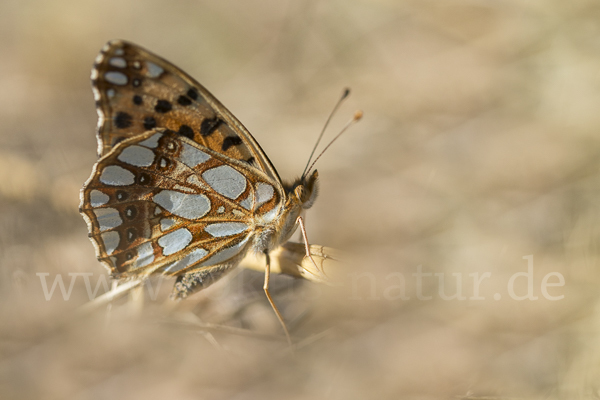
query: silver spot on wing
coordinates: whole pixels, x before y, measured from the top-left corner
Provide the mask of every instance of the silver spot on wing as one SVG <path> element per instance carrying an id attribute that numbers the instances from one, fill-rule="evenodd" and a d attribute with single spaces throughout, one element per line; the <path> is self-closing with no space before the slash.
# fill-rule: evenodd
<path id="1" fill-rule="evenodd" d="M 96 207 L 104 205 L 109 202 L 109 196 L 106 194 L 98 190 L 92 190 L 90 193 L 90 203 L 92 207 Z"/>
<path id="2" fill-rule="evenodd" d="M 146 63 L 147 67 L 147 74 L 150 78 L 154 78 L 158 77 L 164 72 L 163 68 L 162 68 L 155 64 L 151 62 L 147 61 Z"/>
<path id="3" fill-rule="evenodd" d="M 247 182 L 245 177 L 239 172 L 233 168 L 227 165 L 221 165 L 221 166 L 209 169 L 202 174 L 202 178 L 217 192 L 222 195 L 231 199 L 235 199 L 245 191 Z"/>
<path id="4" fill-rule="evenodd" d="M 121 57 L 114 57 L 109 60 L 109 64 L 112 66 L 119 68 L 125 68 L 127 67 L 127 63 L 125 59 Z"/>
<path id="5" fill-rule="evenodd" d="M 256 208 L 272 199 L 274 194 L 274 189 L 272 185 L 261 182 L 260 181 L 257 185 L 256 191 L 257 193 L 257 197 Z"/>
<path id="6" fill-rule="evenodd" d="M 192 168 L 212 158 L 207 154 L 196 148 L 186 143 L 183 143 L 183 148 L 181 152 L 179 157 L 179 161 Z"/>
<path id="7" fill-rule="evenodd" d="M 119 85 L 120 86 L 125 85 L 129 82 L 128 81 L 127 75 L 123 73 L 115 71 L 109 71 L 104 74 L 104 78 L 106 81 L 115 85 Z"/>
<path id="8" fill-rule="evenodd" d="M 118 210 L 110 207 L 105 208 L 98 208 L 93 210 L 96 216 L 97 221 L 101 232 L 115 228 L 121 225 L 123 221 L 120 216 Z"/>
<path id="9" fill-rule="evenodd" d="M 168 190 L 162 190 L 162 191 L 153 196 L 153 201 L 171 213 L 186 219 L 199 219 L 208 213 L 211 208 L 211 203 L 208 197 L 202 194 L 189 194 Z"/>
<path id="10" fill-rule="evenodd" d="M 188 229 L 184 228 L 180 228 L 159 238 L 158 243 L 163 249 L 163 255 L 167 256 L 175 253 L 184 249 L 191 242 L 192 238 L 192 234 Z"/>
<path id="11" fill-rule="evenodd" d="M 171 228 L 173 225 L 174 227 L 175 222 L 173 219 L 169 218 L 165 218 L 160 220 L 160 228 L 162 232 L 164 232 Z"/>
<path id="12" fill-rule="evenodd" d="M 145 147 L 134 145 L 127 147 L 121 152 L 117 158 L 121 161 L 126 163 L 132 165 L 140 167 L 148 167 L 153 163 L 154 159 L 154 155 L 153 151 Z"/>
<path id="13" fill-rule="evenodd" d="M 192 265 L 207 255 L 208 251 L 202 248 L 197 248 L 185 257 L 182 259 L 168 266 L 165 270 L 165 272 L 173 273 Z"/>
<path id="14" fill-rule="evenodd" d="M 120 241 L 120 236 L 118 232 L 116 231 L 110 231 L 102 234 L 101 235 L 105 250 L 107 254 L 107 255 L 111 255 L 118 246 Z"/>
<path id="15" fill-rule="evenodd" d="M 243 207 L 248 210 L 250 210 L 252 206 L 253 202 L 253 194 L 254 193 L 250 192 L 247 198 L 241 201 L 240 204 Z"/>
<path id="16" fill-rule="evenodd" d="M 274 220 L 277 215 L 278 215 L 279 209 L 280 208 L 273 208 L 272 210 L 266 213 L 262 216 L 263 222 L 264 223 L 268 223 Z"/>
<path id="17" fill-rule="evenodd" d="M 113 186 L 124 186 L 133 184 L 135 180 L 135 177 L 133 173 L 119 166 L 113 165 L 109 165 L 103 169 L 102 173 L 99 179 L 102 183 Z"/>
<path id="18" fill-rule="evenodd" d="M 208 233 L 214 237 L 219 237 L 230 236 L 238 234 L 248 229 L 248 225 L 243 223 L 237 222 L 224 222 L 222 223 L 214 223 L 206 226 L 204 230 Z"/>
<path id="19" fill-rule="evenodd" d="M 158 145 L 158 140 L 162 137 L 162 133 L 157 133 L 143 141 L 138 144 L 149 148 L 156 148 Z"/>
<path id="20" fill-rule="evenodd" d="M 148 265 L 154 261 L 154 251 L 151 242 L 146 242 L 137 247 L 138 257 L 135 261 L 134 265 L 137 267 L 142 267 Z"/>

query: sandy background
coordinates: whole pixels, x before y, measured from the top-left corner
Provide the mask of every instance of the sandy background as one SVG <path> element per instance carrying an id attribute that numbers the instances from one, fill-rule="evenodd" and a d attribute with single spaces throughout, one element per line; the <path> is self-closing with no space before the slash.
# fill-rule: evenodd
<path id="1" fill-rule="evenodd" d="M 591 1 L 261 1 L 33 1 L 3 0 L 0 11 L 0 397 L 8 399 L 218 399 L 511 398 L 524 399 L 595 398 L 600 396 L 598 331 L 600 144 L 600 3 Z M 45 273 L 49 287 L 59 275 L 68 290 L 74 273 L 87 273 L 93 287 L 106 272 L 96 261 L 84 221 L 77 212 L 78 192 L 96 160 L 96 114 L 88 76 L 95 56 L 106 41 L 117 37 L 136 42 L 180 66 L 210 89 L 252 132 L 285 178 L 300 174 L 319 130 L 344 86 L 354 91 L 333 121 L 327 137 L 331 138 L 358 108 L 366 114 L 319 162 L 322 192 L 307 221 L 310 241 L 343 251 L 343 286 L 326 287 L 281 276 L 274 278 L 275 298 L 301 347 L 292 359 L 262 291 L 262 274 L 242 270 L 191 299 L 169 314 L 163 310 L 172 282 L 165 281 L 155 302 L 147 294 L 143 305 L 125 298 L 86 317 L 74 317 L 75 309 L 89 301 L 82 274 L 75 278 L 67 301 L 58 289 L 46 300 L 40 275 Z M 527 271 L 529 254 L 533 256 L 532 294 L 538 300 L 515 300 L 507 290 L 511 275 Z M 565 286 L 548 287 L 548 296 L 565 296 L 556 302 L 545 298 L 541 289 L 545 275 L 559 272 Z M 193 325 L 200 322 L 244 329 L 256 335 L 230 334 L 219 328 L 209 334 Z M 415 273 L 445 274 L 423 278 L 422 293 L 431 300 L 419 299 Z M 489 274 L 475 296 L 471 274 Z M 527 293 L 526 277 L 516 278 L 515 295 Z M 443 299 L 457 292 L 456 276 L 464 299 Z M 546 282 L 560 282 L 555 273 Z"/>

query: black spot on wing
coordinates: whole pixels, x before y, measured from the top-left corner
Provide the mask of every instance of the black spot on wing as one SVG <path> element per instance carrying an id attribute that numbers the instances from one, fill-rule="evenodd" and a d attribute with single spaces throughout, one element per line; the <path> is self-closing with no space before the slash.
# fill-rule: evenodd
<path id="1" fill-rule="evenodd" d="M 208 136 L 212 134 L 219 126 L 223 121 L 217 117 L 216 116 L 212 118 L 207 118 L 202 121 L 201 126 L 200 132 L 202 136 Z"/>
<path id="2" fill-rule="evenodd" d="M 143 125 L 146 130 L 150 130 L 155 128 L 157 125 L 157 123 L 154 117 L 150 116 L 144 118 L 144 122 Z"/>
<path id="3" fill-rule="evenodd" d="M 162 100 L 158 100 L 156 105 L 155 106 L 155 111 L 159 113 L 166 113 L 172 110 L 172 105 L 169 101 L 160 99 Z"/>
<path id="4" fill-rule="evenodd" d="M 120 190 L 116 192 L 116 197 L 118 201 L 123 201 L 129 198 L 129 197 L 128 193 L 122 190 Z"/>
<path id="5" fill-rule="evenodd" d="M 190 88 L 187 93 L 187 96 L 193 100 L 197 100 L 198 98 L 198 93 L 196 89 L 194 88 Z"/>
<path id="6" fill-rule="evenodd" d="M 130 243 L 134 241 L 138 236 L 136 229 L 132 227 L 132 228 L 127 229 L 126 236 L 127 234 L 127 239 Z"/>
<path id="7" fill-rule="evenodd" d="M 189 106 L 191 103 L 192 105 L 192 100 L 188 97 L 183 95 L 180 95 L 177 100 L 178 104 L 182 105 L 183 106 Z"/>
<path id="8" fill-rule="evenodd" d="M 133 220 L 137 215 L 137 210 L 135 206 L 131 205 L 125 209 L 125 217 L 129 220 Z"/>
<path id="9" fill-rule="evenodd" d="M 130 127 L 132 124 L 132 117 L 130 114 L 123 112 L 119 112 L 115 115 L 114 119 L 114 123 L 116 127 L 120 129 L 124 129 Z"/>
<path id="10" fill-rule="evenodd" d="M 141 185 L 150 185 L 151 183 L 151 179 L 150 175 L 144 172 L 141 172 L 137 177 L 137 183 Z"/>
<path id="11" fill-rule="evenodd" d="M 136 105 L 141 105 L 143 104 L 143 100 L 141 96 L 137 95 L 134 95 L 133 98 L 133 103 Z"/>
<path id="12" fill-rule="evenodd" d="M 177 133 L 190 139 L 193 139 L 194 137 L 194 132 L 192 128 L 187 125 L 181 125 Z"/>
<path id="13" fill-rule="evenodd" d="M 224 140 L 222 144 L 222 151 L 227 151 L 230 147 L 242 144 L 242 140 L 240 137 L 236 136 L 229 136 L 224 139 Z"/>

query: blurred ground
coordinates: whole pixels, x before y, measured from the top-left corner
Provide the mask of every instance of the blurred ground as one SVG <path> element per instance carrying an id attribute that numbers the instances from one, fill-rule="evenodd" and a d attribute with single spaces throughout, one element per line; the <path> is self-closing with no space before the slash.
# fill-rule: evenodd
<path id="1" fill-rule="evenodd" d="M 10 399 L 309 398 L 353 399 L 374 398 L 430 399 L 447 398 L 575 399 L 600 397 L 599 299 L 600 145 L 600 3 L 592 1 L 293 1 L 34 1 L 4 0 L 0 5 L 0 398 Z M 78 192 L 96 160 L 96 115 L 89 79 L 91 64 L 105 42 L 116 37 L 133 41 L 174 62 L 209 88 L 252 132 L 285 178 L 300 174 L 324 120 L 344 87 L 350 86 L 354 93 L 331 123 L 330 138 L 359 107 L 366 116 L 319 161 L 322 191 L 308 218 L 309 240 L 346 252 L 344 286 L 326 287 L 281 276 L 274 279 L 275 298 L 301 347 L 292 359 L 262 291 L 262 274 L 243 270 L 183 303 L 178 312 L 191 320 L 179 324 L 162 309 L 172 282 L 164 282 L 154 302 L 149 292 L 142 311 L 124 299 L 87 317 L 73 317 L 74 309 L 88 301 L 84 273 L 93 288 L 105 271 L 97 262 L 78 208 Z M 214 330 L 211 336 L 193 326 L 198 321 L 276 335 L 269 339 Z M 509 292 L 511 277 L 526 271 L 532 254 L 531 299 L 516 300 L 528 292 L 527 277 L 516 277 L 514 293 Z M 72 294 L 64 301 L 58 286 L 47 301 L 42 282 L 50 288 L 58 275 Z M 472 283 L 486 274 L 477 293 Z"/>

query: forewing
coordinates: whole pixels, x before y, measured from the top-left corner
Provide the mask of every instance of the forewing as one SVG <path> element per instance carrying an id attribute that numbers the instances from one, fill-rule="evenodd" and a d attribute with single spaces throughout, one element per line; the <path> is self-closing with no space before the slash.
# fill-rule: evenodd
<path id="1" fill-rule="evenodd" d="M 92 73 L 92 82 L 99 118 L 97 135 L 98 139 L 98 152 L 100 156 L 105 155 L 120 141 L 155 128 L 167 128 L 208 148 L 234 159 L 246 162 L 264 172 L 275 181 L 280 182 L 277 172 L 256 141 L 242 124 L 211 94 L 190 76 L 169 62 L 134 44 L 119 40 L 115 40 L 106 44 L 97 58 Z"/>
<path id="2" fill-rule="evenodd" d="M 110 270 L 113 275 L 123 277 L 154 273 L 177 275 L 213 266 L 233 263 L 244 254 L 254 234 L 256 216 L 275 215 L 281 204 L 281 198 L 272 179 L 254 168 L 204 147 L 174 132 L 160 129 L 147 132 L 125 140 L 116 146 L 97 162 L 81 193 L 81 212 L 88 223 L 90 237 L 95 245 L 98 257 Z"/>

